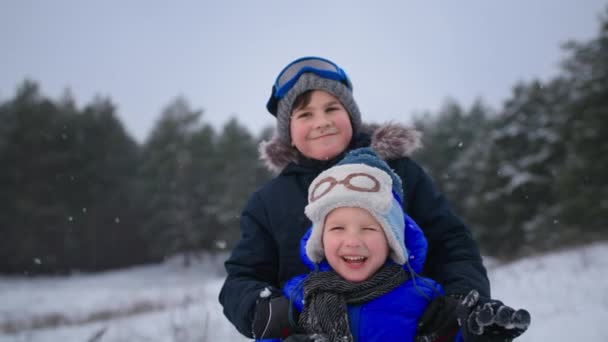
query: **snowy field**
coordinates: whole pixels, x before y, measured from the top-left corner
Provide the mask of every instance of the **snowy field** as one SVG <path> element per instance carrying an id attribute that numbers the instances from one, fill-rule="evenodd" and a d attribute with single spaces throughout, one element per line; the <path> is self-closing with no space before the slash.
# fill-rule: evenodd
<path id="1" fill-rule="evenodd" d="M 95 274 L 82 274 L 65 277 L 0 277 L 0 342 L 27 341 L 103 342 L 140 341 L 187 342 L 196 341 L 245 341 L 223 316 L 217 297 L 222 283 L 222 274 L 218 260 L 208 257 L 190 268 L 183 268 L 178 260 L 170 260 L 163 264 Z M 492 266 L 490 272 L 494 297 L 502 300 L 512 306 L 528 308 L 532 315 L 532 326 L 518 341 L 608 341 L 608 242 L 586 247 L 523 260 L 506 265 Z"/>

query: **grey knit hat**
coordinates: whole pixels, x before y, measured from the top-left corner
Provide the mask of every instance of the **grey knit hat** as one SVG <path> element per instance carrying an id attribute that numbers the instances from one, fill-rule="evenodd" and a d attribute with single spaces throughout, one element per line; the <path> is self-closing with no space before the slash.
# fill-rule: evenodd
<path id="1" fill-rule="evenodd" d="M 352 128 L 354 133 L 359 131 L 361 124 L 361 116 L 357 105 L 352 95 L 352 91 L 341 82 L 319 76 L 313 73 L 304 73 L 282 99 L 278 101 L 277 122 L 277 135 L 286 143 L 291 144 L 290 129 L 290 122 L 293 103 L 299 95 L 309 90 L 323 90 L 337 97 L 349 114 Z"/>

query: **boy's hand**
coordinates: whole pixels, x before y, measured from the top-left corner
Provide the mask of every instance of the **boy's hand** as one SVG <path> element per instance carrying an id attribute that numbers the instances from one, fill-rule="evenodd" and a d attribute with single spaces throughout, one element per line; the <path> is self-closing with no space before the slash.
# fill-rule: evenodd
<path id="1" fill-rule="evenodd" d="M 479 294 L 473 289 L 468 295 L 461 299 L 455 296 L 438 297 L 433 300 L 420 319 L 418 324 L 416 342 L 429 342 L 437 340 L 443 340 L 452 336 L 457 332 L 458 328 L 462 327 L 463 336 L 465 341 L 510 341 L 527 330 L 530 323 L 530 314 L 525 310 L 521 309 L 517 311 L 497 300 L 491 300 L 478 304 Z"/>
<path id="2" fill-rule="evenodd" d="M 290 326 L 289 321 L 289 300 L 281 295 L 273 297 L 261 298 L 256 305 L 255 308 L 252 330 L 255 339 L 278 338 L 283 338 L 289 335 L 289 330 Z"/>
<path id="3" fill-rule="evenodd" d="M 429 305 L 419 320 L 417 327 L 415 342 L 431 342 L 439 339 L 443 340 L 455 335 L 459 328 L 458 319 L 459 309 L 463 305 L 462 300 L 456 296 L 441 296 L 435 298 Z M 473 303 L 466 310 L 470 312 Z"/>
<path id="4" fill-rule="evenodd" d="M 511 341 L 526 331 L 530 324 L 531 320 L 529 312 L 524 309 L 515 310 L 508 306 L 497 300 L 490 300 L 483 303 L 477 303 L 472 310 L 468 310 L 460 309 L 458 322 L 463 328 L 463 334 L 466 341 Z M 463 299 L 464 306 L 471 302 L 477 302 L 478 293 L 474 290 Z"/>

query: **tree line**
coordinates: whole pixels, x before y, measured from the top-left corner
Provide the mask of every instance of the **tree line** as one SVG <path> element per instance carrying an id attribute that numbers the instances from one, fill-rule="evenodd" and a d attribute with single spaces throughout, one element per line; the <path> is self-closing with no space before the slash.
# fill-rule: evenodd
<path id="1" fill-rule="evenodd" d="M 424 149 L 415 157 L 428 168 L 455 208 L 470 225 L 485 254 L 503 258 L 514 258 L 532 253 L 604 239 L 608 236 L 608 10 L 601 20 L 597 37 L 587 42 L 569 42 L 564 45 L 565 55 L 559 75 L 545 82 L 537 80 L 517 83 L 501 109 L 493 112 L 480 101 L 466 109 L 454 102 L 446 104 L 438 114 L 418 117 L 417 124 L 425 132 Z"/>
<path id="2" fill-rule="evenodd" d="M 202 250 L 218 250 L 229 248 L 238 237 L 239 212 L 251 192 L 270 176 L 258 162 L 256 144 L 272 132 L 266 131 L 257 138 L 233 118 L 219 132 L 201 120 L 202 111 L 191 109 L 186 99 L 178 98 L 163 110 L 155 127 L 145 143 L 139 145 L 127 133 L 117 116 L 115 107 L 109 99 L 98 98 L 82 108 L 77 108 L 69 95 L 56 101 L 43 96 L 36 82 L 26 81 L 18 87 L 15 97 L 0 103 L 0 183 L 0 271 L 10 273 L 34 273 L 102 270 L 140 263 L 155 262 L 177 253 L 183 253 L 187 258 Z"/>
<path id="3" fill-rule="evenodd" d="M 44 96 L 36 82 L 25 80 L 12 98 L 0 102 L 0 272 L 29 274 L 103 270 L 141 263 L 156 262 L 177 253 L 184 254 L 186 263 L 200 251 L 228 250 L 238 238 L 240 211 L 251 193 L 271 176 L 260 163 L 257 156 L 257 145 L 273 133 L 270 127 L 256 136 L 233 118 L 218 130 L 204 122 L 204 112 L 192 109 L 185 99 L 177 98 L 164 109 L 146 141 L 139 145 L 125 130 L 110 98 L 97 98 L 80 109 L 68 93 L 57 101 Z M 567 43 L 561 72 L 549 81 L 534 80 L 517 84 L 500 110 L 489 108 L 480 100 L 467 109 L 452 100 L 436 113 L 416 116 L 415 125 L 424 132 L 424 148 L 413 157 L 429 171 L 456 211 L 467 223 L 479 242 L 484 254 L 502 258 L 513 258 L 538 252 L 608 238 L 608 232 L 608 20 L 604 16 L 597 37 L 589 41 Z"/>

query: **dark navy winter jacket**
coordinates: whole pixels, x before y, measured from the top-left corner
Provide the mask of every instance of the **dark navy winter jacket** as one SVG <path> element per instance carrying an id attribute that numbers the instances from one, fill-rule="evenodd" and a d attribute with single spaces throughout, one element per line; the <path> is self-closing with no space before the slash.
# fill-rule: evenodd
<path id="1" fill-rule="evenodd" d="M 307 267 L 301 262 L 299 254 L 299 242 L 311 223 L 304 214 L 308 188 L 313 179 L 321 172 L 339 161 L 340 156 L 333 160 L 325 162 L 305 160 L 287 165 L 280 174 L 252 194 L 241 216 L 241 236 L 225 265 L 228 274 L 219 296 L 225 315 L 242 334 L 252 338 L 252 323 L 254 306 L 262 290 L 267 287 L 274 288 L 277 294 L 286 281 L 297 275 L 307 273 Z M 446 294 L 466 294 L 472 289 L 478 290 L 481 296 L 490 298 L 489 282 L 476 244 L 467 228 L 452 212 L 445 198 L 437 191 L 430 178 L 420 166 L 408 157 L 404 157 L 387 161 L 402 179 L 404 188 L 404 209 L 423 230 L 429 244 L 427 260 L 422 274 L 441 283 Z M 359 134 L 349 148 L 369 146 L 371 138 Z"/>

